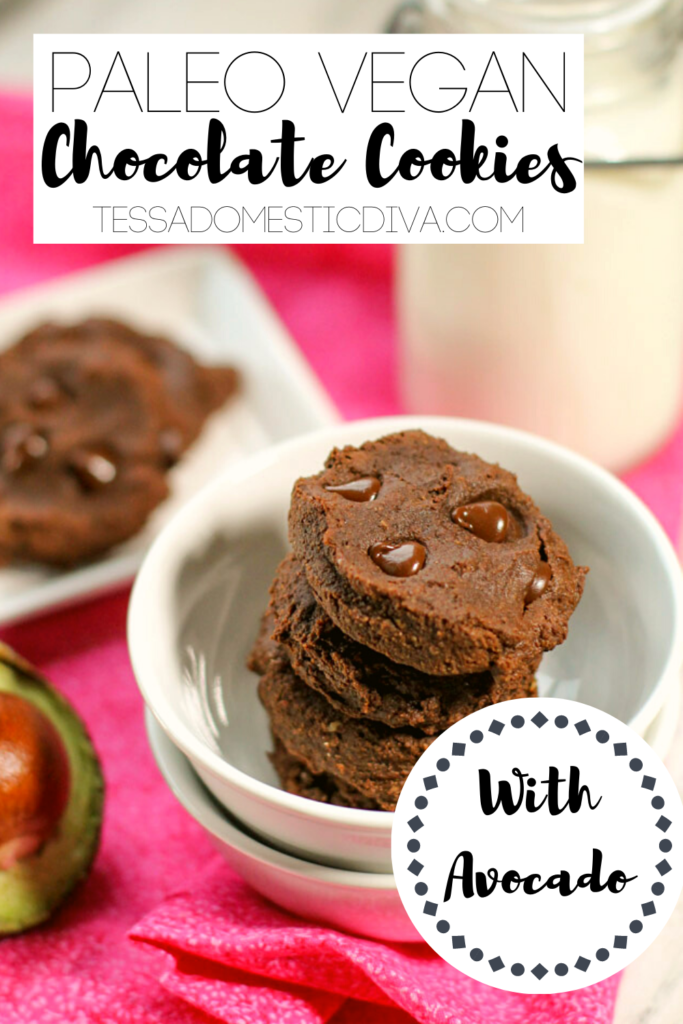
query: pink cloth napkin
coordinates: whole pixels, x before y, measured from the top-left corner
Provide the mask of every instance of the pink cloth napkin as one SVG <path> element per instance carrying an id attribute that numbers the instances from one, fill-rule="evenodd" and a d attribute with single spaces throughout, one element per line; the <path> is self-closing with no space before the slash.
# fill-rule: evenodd
<path id="1" fill-rule="evenodd" d="M 311 1024 L 327 1020 L 345 998 L 368 1003 L 362 1020 L 384 1021 L 387 1006 L 398 1008 L 423 1024 L 490 1024 L 549 1024 L 553 1022 L 606 1024 L 611 1020 L 618 979 L 614 978 L 570 995 L 531 997 L 498 991 L 467 978 L 421 944 L 407 945 L 381 943 L 306 924 L 249 892 L 244 883 L 221 867 L 193 890 L 170 898 L 133 928 L 132 936 L 170 953 L 168 972 L 162 976 L 163 987 L 223 1020 L 232 1020 L 223 1009 L 223 998 L 232 981 L 223 977 L 223 969 L 245 971 L 292 985 L 259 998 L 259 1015 L 245 1020 L 272 1020 L 283 1020 Z"/>
<path id="2" fill-rule="evenodd" d="M 347 936 L 294 919 L 255 895 L 226 868 L 203 834 L 171 796 L 155 767 L 144 736 L 141 701 L 131 673 L 125 640 L 126 592 L 0 631 L 2 637 L 40 667 L 85 717 L 104 766 L 108 792 L 102 844 L 92 875 L 52 923 L 30 934 L 0 942 L 0 1021 L 5 1024 L 203 1024 L 216 1020 L 239 1024 L 318 1024 L 333 1018 L 336 1024 L 408 1024 L 410 1019 L 451 1024 L 601 1024 L 612 1019 L 616 979 L 565 997 L 517 997 L 474 984 L 422 947 L 389 946 Z M 343 413 L 351 418 L 399 411 L 391 298 L 391 250 L 380 246 L 318 247 L 242 247 L 241 256 L 251 266 Z M 0 293 L 130 252 L 127 246 L 31 246 L 31 112 L 27 98 L 0 96 Z M 683 427 L 656 457 L 630 475 L 629 482 L 649 502 L 673 538 L 678 528 L 683 490 Z"/>

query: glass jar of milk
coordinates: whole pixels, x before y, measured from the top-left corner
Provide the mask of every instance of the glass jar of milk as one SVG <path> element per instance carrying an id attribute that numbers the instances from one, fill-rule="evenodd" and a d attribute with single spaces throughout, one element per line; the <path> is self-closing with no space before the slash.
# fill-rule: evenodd
<path id="1" fill-rule="evenodd" d="M 397 288 L 402 347 L 402 382 L 406 403 L 413 412 L 454 414 L 510 424 L 555 439 L 616 470 L 632 464 L 652 450 L 672 428 L 679 413 L 683 355 L 683 62 L 681 0 L 424 0 L 423 19 L 426 31 L 489 32 L 585 32 L 585 245 L 406 245 L 399 248 Z"/>

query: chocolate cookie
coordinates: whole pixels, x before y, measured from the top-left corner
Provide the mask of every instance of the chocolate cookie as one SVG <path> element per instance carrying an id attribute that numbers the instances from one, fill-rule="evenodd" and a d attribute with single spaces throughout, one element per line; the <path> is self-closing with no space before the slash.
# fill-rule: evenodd
<path id="1" fill-rule="evenodd" d="M 83 354 L 76 365 L 57 350 L 40 362 L 40 371 L 19 362 L 10 365 L 0 356 L 0 561 L 27 560 L 63 565 L 92 557 L 132 535 L 143 525 L 151 511 L 168 493 L 159 444 L 162 398 L 159 380 L 135 353 L 94 347 Z"/>
<path id="2" fill-rule="evenodd" d="M 282 647 L 295 673 L 308 685 L 322 693 L 337 710 L 351 717 L 366 717 L 396 728 L 410 726 L 431 735 L 443 730 L 467 714 L 518 693 L 515 688 L 495 680 L 490 673 L 448 676 L 429 676 L 405 665 L 401 665 L 345 636 L 316 601 L 297 561 L 291 555 L 280 565 L 271 589 L 271 600 L 262 631 L 252 654 L 251 664 L 255 671 L 264 672 L 274 660 L 283 660 Z"/>
<path id="3" fill-rule="evenodd" d="M 564 543 L 510 473 L 419 431 L 406 431 L 355 447 L 333 450 L 322 473 L 296 481 L 289 517 L 292 546 L 318 602 L 344 634 L 394 660 L 428 674 L 453 675 L 493 671 L 498 679 L 513 685 L 525 681 L 543 653 L 565 640 L 569 618 L 581 596 L 585 570 L 575 567 Z"/>
<path id="4" fill-rule="evenodd" d="M 97 334 L 94 321 L 73 328 L 45 325 L 0 355 L 0 561 L 33 561 L 65 566 L 96 556 L 140 531 L 150 513 L 168 494 L 165 472 L 183 449 L 190 432 L 181 433 L 167 380 L 142 345 L 122 340 L 113 328 Z M 120 324 L 122 334 L 135 334 Z"/>
<path id="5" fill-rule="evenodd" d="M 130 349 L 140 355 L 158 375 L 163 389 L 163 423 L 161 439 L 167 463 L 173 465 L 199 433 L 208 415 L 223 404 L 237 388 L 237 373 L 232 367 L 201 365 L 186 351 L 162 336 L 139 333 L 124 323 L 107 318 L 91 318 L 77 324 L 65 326 L 52 323 L 45 323 L 27 335 L 15 346 L 14 351 L 23 359 L 40 360 L 46 346 L 69 345 L 76 351 L 95 345 L 112 344 Z"/>
<path id="6" fill-rule="evenodd" d="M 392 810 L 410 769 L 435 738 L 412 728 L 392 729 L 377 721 L 346 717 L 338 713 L 326 698 L 303 683 L 288 666 L 276 663 L 263 674 L 259 686 L 259 695 L 268 713 L 273 733 L 284 745 L 288 752 L 314 775 L 330 775 L 334 781 L 356 790 L 367 800 L 374 801 L 381 809 Z M 533 690 L 521 688 L 514 696 L 533 696 Z"/>
<path id="7" fill-rule="evenodd" d="M 336 780 L 324 773 L 313 775 L 302 762 L 293 757 L 276 737 L 273 751 L 270 758 L 282 783 L 282 787 L 288 792 L 321 802 L 330 803 L 335 805 L 374 810 L 380 809 L 377 804 L 340 780 Z"/>

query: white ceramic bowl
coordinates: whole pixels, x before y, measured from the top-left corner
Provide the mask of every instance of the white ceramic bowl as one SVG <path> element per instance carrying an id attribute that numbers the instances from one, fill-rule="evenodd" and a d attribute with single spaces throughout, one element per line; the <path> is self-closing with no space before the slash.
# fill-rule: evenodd
<path id="1" fill-rule="evenodd" d="M 228 864 L 259 893 L 296 915 L 340 929 L 383 941 L 402 942 L 422 941 L 403 907 L 392 875 L 351 871 L 315 864 L 283 853 L 256 840 L 230 821 L 194 772 L 189 761 L 165 734 L 149 711 L 146 717 L 148 739 L 157 764 L 172 792 L 189 813 L 205 830 Z"/>
<path id="2" fill-rule="evenodd" d="M 129 643 L 134 670 L 145 700 L 166 733 L 187 756 L 216 798 L 254 832 L 298 856 L 359 871 L 390 871 L 390 814 L 319 804 L 281 791 L 267 756 L 271 743 L 266 716 L 257 698 L 255 677 L 244 668 L 276 564 L 286 550 L 286 521 L 292 483 L 299 476 L 318 471 L 332 446 L 358 443 L 397 430 L 418 426 L 516 472 L 523 488 L 531 494 L 567 542 L 575 560 L 591 568 L 583 598 L 571 622 L 568 641 L 543 659 L 539 679 L 541 693 L 577 699 L 605 710 L 645 734 L 677 682 L 681 658 L 681 580 L 675 553 L 654 517 L 634 495 L 610 474 L 571 452 L 539 438 L 501 426 L 447 418 L 401 417 L 340 425 L 278 445 L 230 469 L 187 504 L 156 540 L 136 580 L 129 612 Z"/>

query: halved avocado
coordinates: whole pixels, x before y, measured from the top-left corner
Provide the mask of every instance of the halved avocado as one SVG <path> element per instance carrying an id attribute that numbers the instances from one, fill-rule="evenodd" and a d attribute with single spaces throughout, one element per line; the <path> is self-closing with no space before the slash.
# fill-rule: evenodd
<path id="1" fill-rule="evenodd" d="M 104 786 L 101 767 L 83 723 L 69 703 L 37 671 L 5 645 L 0 643 L 0 936 L 20 932 L 46 921 L 67 897 L 76 884 L 88 874 L 98 847 L 103 809 Z"/>

